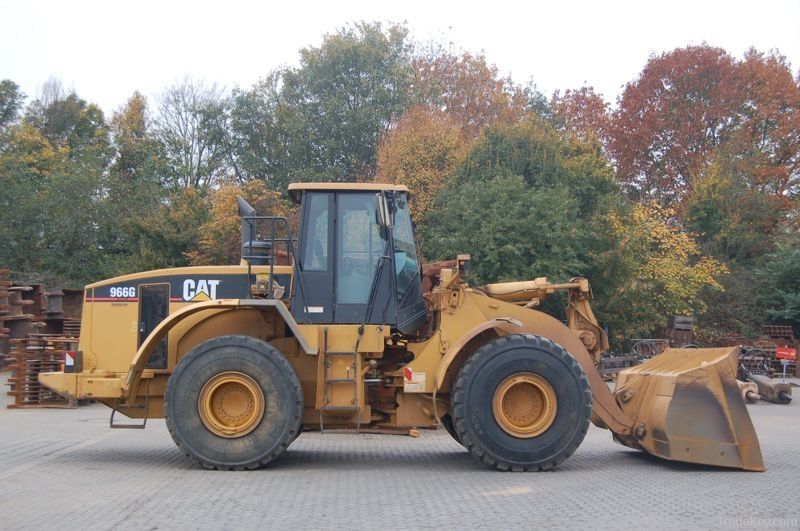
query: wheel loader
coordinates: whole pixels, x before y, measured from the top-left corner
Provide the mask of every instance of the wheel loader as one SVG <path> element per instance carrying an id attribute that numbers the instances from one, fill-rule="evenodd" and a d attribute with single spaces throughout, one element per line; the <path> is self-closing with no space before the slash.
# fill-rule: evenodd
<path id="1" fill-rule="evenodd" d="M 764 470 L 758 439 L 736 384 L 737 349 L 670 349 L 640 365 L 620 372 L 613 392 L 595 368 L 609 342 L 590 306 L 592 291 L 586 278 L 551 284 L 546 278 L 475 286 L 467 284 L 470 256 L 421 266 L 415 248 L 407 188 L 398 184 L 290 184 L 288 194 L 299 205 L 300 227 L 294 236 L 285 218 L 259 215 L 240 197 L 242 259 L 239 265 L 166 269 L 128 275 L 91 284 L 85 287 L 79 351 L 68 357 L 63 371 L 40 374 L 40 382 L 67 397 L 96 400 L 111 408 L 111 427 L 144 427 L 148 418 L 163 418 L 176 444 L 187 456 L 208 469 L 255 469 L 279 457 L 303 430 L 344 430 L 394 433 L 441 426 L 479 462 L 499 470 L 532 471 L 553 469 L 578 449 L 591 423 L 610 431 L 617 443 L 669 460 L 757 471 Z M 546 298 L 558 292 L 566 292 L 566 322 L 537 309 Z"/>

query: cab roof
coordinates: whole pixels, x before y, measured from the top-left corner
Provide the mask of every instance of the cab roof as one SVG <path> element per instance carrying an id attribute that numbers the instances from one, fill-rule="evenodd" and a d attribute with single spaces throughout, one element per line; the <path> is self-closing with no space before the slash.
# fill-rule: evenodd
<path id="1" fill-rule="evenodd" d="M 386 191 L 409 192 L 408 188 L 404 185 L 400 185 L 380 183 L 293 183 L 288 185 L 288 192 L 290 197 L 294 202 L 299 203 L 303 191 L 350 191 L 354 192 L 361 191 Z"/>

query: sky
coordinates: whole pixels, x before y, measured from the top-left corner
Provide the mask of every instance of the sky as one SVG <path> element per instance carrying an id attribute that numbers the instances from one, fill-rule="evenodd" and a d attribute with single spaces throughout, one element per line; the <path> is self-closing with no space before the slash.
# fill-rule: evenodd
<path id="1" fill-rule="evenodd" d="M 788 58 L 796 76 L 800 67 L 800 0 L 587 1 L 549 2 L 491 0 L 487 1 L 351 0 L 278 2 L 145 0 L 64 1 L 0 0 L 0 77 L 14 80 L 29 97 L 35 97 L 48 77 L 60 78 L 64 86 L 109 112 L 120 107 L 136 89 L 149 97 L 187 76 L 228 88 L 247 87 L 280 65 L 297 65 L 299 48 L 319 45 L 324 35 L 359 20 L 405 23 L 415 39 L 422 41 L 436 40 L 472 52 L 484 52 L 488 60 L 520 84 L 533 80 L 543 93 L 590 85 L 613 103 L 626 83 L 635 79 L 650 55 L 701 42 L 722 47 L 737 58 L 752 46 L 762 51 L 777 49 Z"/>

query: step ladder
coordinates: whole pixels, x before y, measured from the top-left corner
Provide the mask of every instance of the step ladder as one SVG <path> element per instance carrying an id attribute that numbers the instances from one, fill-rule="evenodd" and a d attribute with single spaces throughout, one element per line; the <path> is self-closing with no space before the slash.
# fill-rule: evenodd
<path id="1" fill-rule="evenodd" d="M 119 399 L 115 400 L 112 406 L 112 410 L 109 421 L 109 427 L 115 429 L 145 429 L 147 423 L 149 411 L 149 389 L 150 379 L 147 378 L 145 392 L 144 403 L 133 404 L 128 406 L 123 405 Z M 115 422 L 115 415 L 122 407 L 128 410 L 143 410 L 143 419 L 141 423 L 125 423 Z"/>
<path id="2" fill-rule="evenodd" d="M 318 404 L 320 428 L 320 433 L 324 432 L 324 417 L 329 414 L 341 414 L 352 413 L 356 418 L 356 432 L 360 427 L 360 416 L 361 408 L 359 396 L 359 381 L 361 369 L 360 357 L 356 347 L 351 351 L 328 351 L 328 328 L 324 327 L 319 362 L 321 369 L 318 373 L 320 380 L 318 387 L 318 398 Z"/>

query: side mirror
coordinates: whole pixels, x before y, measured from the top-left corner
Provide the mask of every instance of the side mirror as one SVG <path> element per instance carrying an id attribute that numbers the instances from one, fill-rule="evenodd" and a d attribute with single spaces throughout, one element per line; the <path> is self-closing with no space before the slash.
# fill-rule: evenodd
<path id="1" fill-rule="evenodd" d="M 375 195 L 375 201 L 376 223 L 383 229 L 387 229 L 391 227 L 391 217 L 388 202 L 383 192 L 380 192 Z"/>

